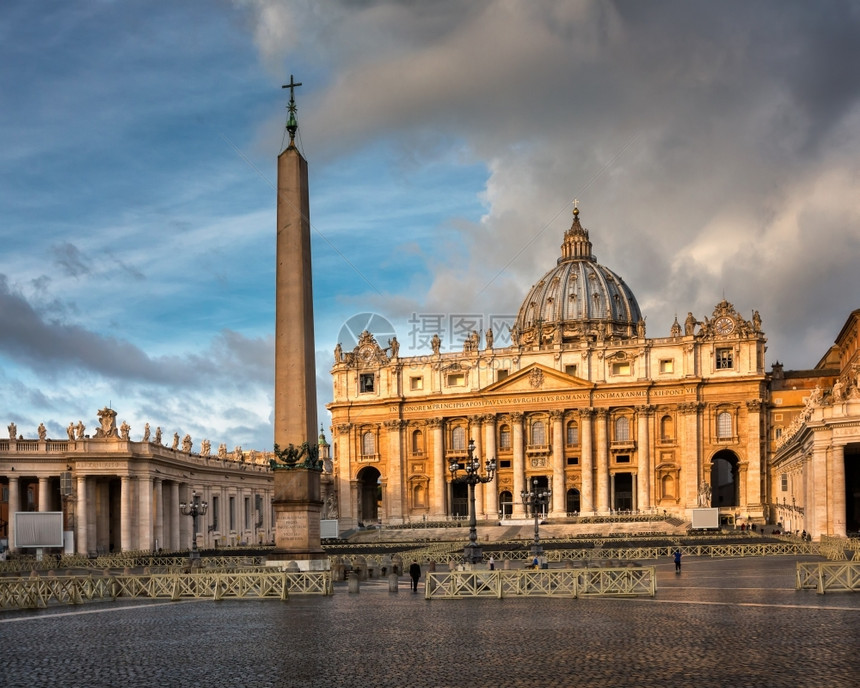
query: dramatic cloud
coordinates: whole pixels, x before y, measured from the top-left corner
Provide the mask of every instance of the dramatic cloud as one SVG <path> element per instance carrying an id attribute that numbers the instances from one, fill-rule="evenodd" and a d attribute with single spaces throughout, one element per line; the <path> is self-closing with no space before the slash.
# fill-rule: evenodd
<path id="1" fill-rule="evenodd" d="M 237 0 L 206 5 L 184 0 L 153 8 L 152 3 L 33 3 L 11 0 L 0 24 L 0 181 L 4 239 L 0 286 L 0 412 L 26 429 L 44 420 L 52 433 L 112 402 L 138 433 L 146 422 L 247 448 L 269 448 L 272 438 L 275 157 L 284 141 L 285 84 L 292 73 L 299 82 L 299 145 L 310 163 L 319 407 L 329 401 L 331 352 L 344 323 L 357 313 L 377 312 L 393 322 L 406 355 L 427 345 L 421 322 L 451 323 L 451 315 L 514 315 L 529 287 L 554 265 L 575 197 L 598 260 L 622 276 L 639 299 L 650 336 L 666 335 L 676 314 L 708 315 L 724 296 L 744 315 L 759 309 L 768 339 L 768 358 L 799 369 L 817 364 L 857 303 L 860 209 L 855 199 L 860 168 L 860 5 L 849 0 L 740 2 L 489 0 L 296 2 L 291 0 Z"/>

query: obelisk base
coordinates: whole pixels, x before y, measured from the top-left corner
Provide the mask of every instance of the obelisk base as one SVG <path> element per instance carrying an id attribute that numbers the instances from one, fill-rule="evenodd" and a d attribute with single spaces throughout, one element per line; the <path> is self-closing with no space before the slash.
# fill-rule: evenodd
<path id="1" fill-rule="evenodd" d="M 320 471 L 303 468 L 274 469 L 274 497 L 272 503 L 275 515 L 275 550 L 267 557 L 267 565 L 275 567 L 317 571 L 329 569 L 328 557 L 321 547 L 320 518 L 322 503 L 320 495 Z"/>

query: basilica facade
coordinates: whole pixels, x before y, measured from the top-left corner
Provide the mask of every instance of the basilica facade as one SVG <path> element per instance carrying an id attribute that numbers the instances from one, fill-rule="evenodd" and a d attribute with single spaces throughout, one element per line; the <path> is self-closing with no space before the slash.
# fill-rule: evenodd
<path id="1" fill-rule="evenodd" d="M 495 459 L 497 468 L 491 481 L 476 486 L 476 513 L 482 519 L 524 516 L 521 492 L 534 487 L 552 490 L 547 518 L 632 512 L 663 514 L 687 520 L 695 506 L 717 507 L 724 522 L 763 522 L 768 516 L 767 425 L 768 376 L 765 371 L 765 337 L 757 311 L 747 320 L 726 299 L 716 303 L 712 313 L 700 319 L 689 313 L 682 324 L 676 319 L 666 336 L 648 337 L 636 297 L 620 276 L 596 261 L 589 235 L 575 208 L 571 226 L 565 233 L 557 263 L 536 282 L 523 301 L 505 347 L 497 346 L 491 330 L 466 337 L 462 350 L 441 352 L 440 338 L 434 335 L 432 355 L 401 357 L 396 339 L 383 348 L 371 332 L 363 332 L 354 351 L 335 350 L 331 404 L 334 456 L 341 529 L 375 521 L 394 523 L 438 520 L 468 514 L 467 486 L 452 479 L 451 468 L 473 459 Z"/>

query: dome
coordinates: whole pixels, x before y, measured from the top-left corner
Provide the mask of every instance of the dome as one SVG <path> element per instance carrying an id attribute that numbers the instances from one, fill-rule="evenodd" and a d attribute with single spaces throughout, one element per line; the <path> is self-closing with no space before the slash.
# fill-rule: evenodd
<path id="1" fill-rule="evenodd" d="M 561 255 L 555 267 L 544 275 L 530 290 L 518 313 L 512 341 L 524 346 L 578 341 L 585 337 L 593 339 L 627 339 L 644 335 L 644 323 L 635 296 L 620 276 L 596 261 L 587 230 L 580 225 L 578 208 L 574 208 L 571 228 L 565 232 Z"/>

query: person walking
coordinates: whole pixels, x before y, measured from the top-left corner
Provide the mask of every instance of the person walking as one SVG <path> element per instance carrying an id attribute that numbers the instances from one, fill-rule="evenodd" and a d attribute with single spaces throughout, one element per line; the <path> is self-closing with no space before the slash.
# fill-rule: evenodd
<path id="1" fill-rule="evenodd" d="M 488 559 L 489 569 L 491 571 L 495 569 L 495 564 L 494 557 L 490 555 L 489 561 Z"/>
<path id="2" fill-rule="evenodd" d="M 409 574 L 411 578 L 411 588 L 413 592 L 418 592 L 418 582 L 421 576 L 421 566 L 414 558 L 409 568 Z"/>
<path id="3" fill-rule="evenodd" d="M 680 574 L 681 570 L 681 560 L 682 554 L 680 549 L 676 549 L 674 553 L 673 552 L 673 557 L 675 565 L 675 572 Z"/>

